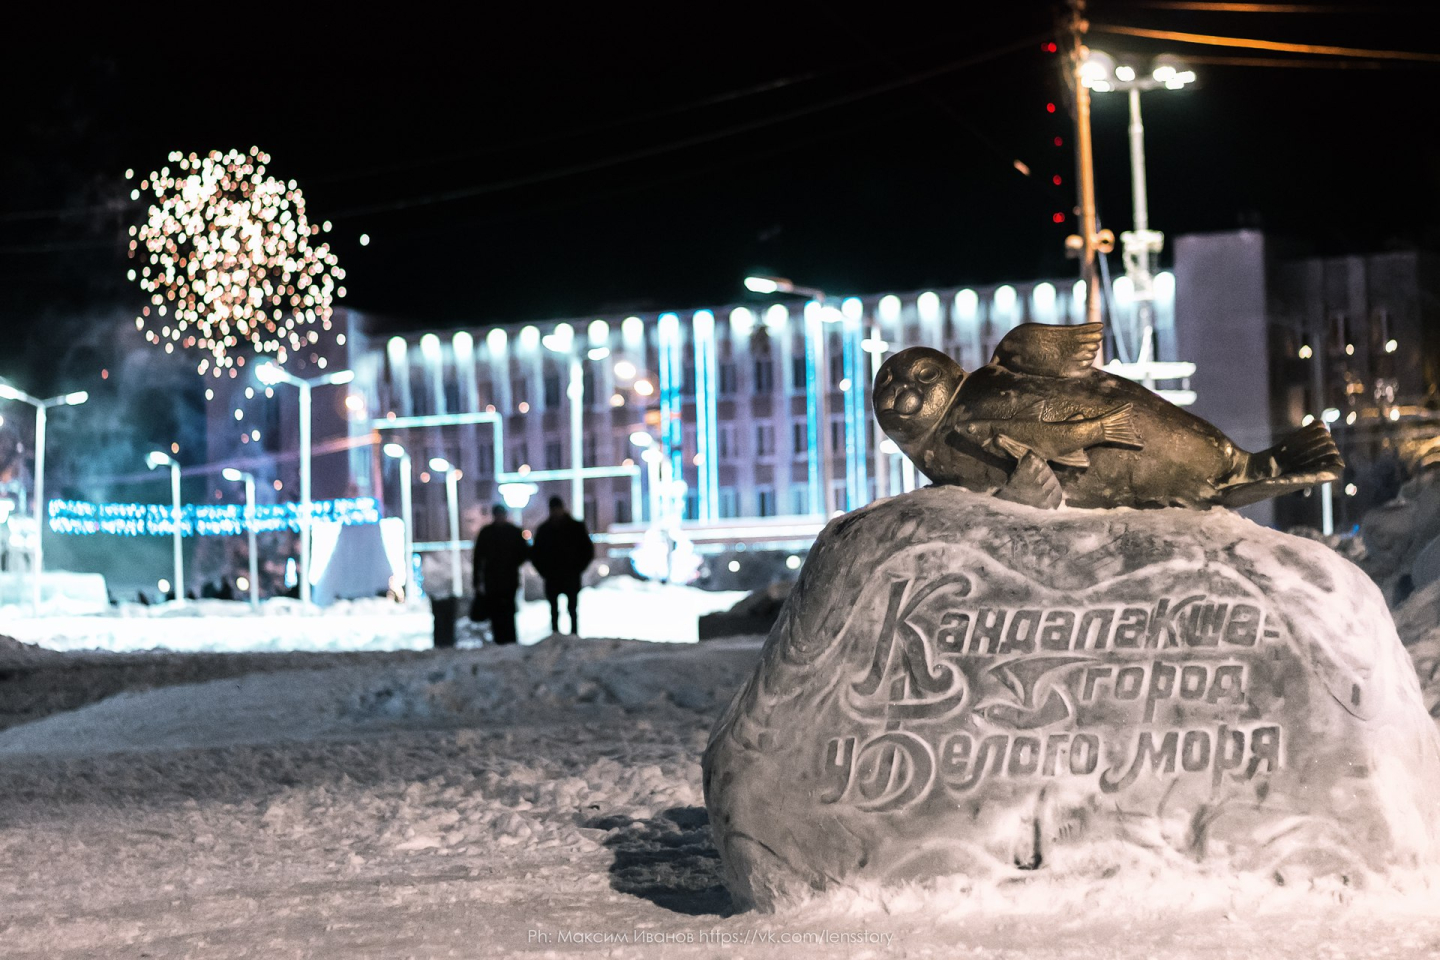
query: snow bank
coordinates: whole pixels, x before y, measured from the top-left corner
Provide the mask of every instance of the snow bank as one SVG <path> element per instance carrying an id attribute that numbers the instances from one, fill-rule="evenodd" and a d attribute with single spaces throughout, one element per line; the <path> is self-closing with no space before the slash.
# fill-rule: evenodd
<path id="1" fill-rule="evenodd" d="M 122 604 L 106 615 L 29 618 L 0 616 L 4 631 L 16 639 L 56 650 L 105 650 L 118 652 L 156 649 L 189 652 L 420 650 L 432 646 L 433 622 L 428 606 L 406 607 L 380 598 L 338 602 L 324 608 L 305 608 L 290 598 L 271 598 L 255 611 L 245 602 L 204 600 L 154 605 Z M 737 591 L 709 592 L 682 586 L 612 578 L 580 594 L 580 622 L 587 636 L 605 636 L 656 642 L 696 642 L 699 616 L 728 608 L 745 594 Z M 516 623 L 521 644 L 536 643 L 550 634 L 548 603 L 541 601 L 521 604 Z"/>
<path id="2" fill-rule="evenodd" d="M 439 651 L 421 659 L 265 673 L 123 693 L 86 707 L 0 732 L 0 757 L 23 755 L 70 757 L 129 751 L 170 751 L 331 739 L 396 729 L 550 722 L 590 708 L 663 713 L 674 709 L 712 713 L 734 692 L 758 655 L 758 639 L 707 644 L 685 657 L 670 656 L 643 641 L 591 640 L 558 636 L 532 646 Z"/>

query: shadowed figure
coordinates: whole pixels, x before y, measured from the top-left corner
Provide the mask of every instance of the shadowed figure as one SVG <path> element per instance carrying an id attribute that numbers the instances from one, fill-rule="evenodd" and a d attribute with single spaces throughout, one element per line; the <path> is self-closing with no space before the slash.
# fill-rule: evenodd
<path id="1" fill-rule="evenodd" d="M 577 612 L 582 575 L 594 557 L 594 546 L 584 524 L 570 515 L 560 497 L 551 497 L 549 501 L 549 517 L 536 530 L 530 561 L 544 579 L 546 596 L 550 606 L 552 632 L 559 633 L 559 602 L 562 595 L 567 600 L 570 634 L 579 636 Z"/>
<path id="2" fill-rule="evenodd" d="M 502 504 L 492 507 L 493 521 L 479 531 L 474 547 L 473 583 L 476 594 L 484 597 L 484 607 L 491 621 L 494 641 L 498 644 L 516 643 L 516 596 L 520 580 L 520 568 L 529 555 L 530 547 L 522 532 L 508 521 L 508 511 Z"/>

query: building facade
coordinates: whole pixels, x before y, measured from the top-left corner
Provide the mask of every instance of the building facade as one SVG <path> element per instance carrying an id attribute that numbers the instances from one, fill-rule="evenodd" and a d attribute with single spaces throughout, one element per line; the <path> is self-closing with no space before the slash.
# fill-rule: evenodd
<path id="1" fill-rule="evenodd" d="M 683 479 L 682 526 L 702 531 L 740 521 L 824 518 L 899 491 L 915 481 L 901 454 L 883 440 L 871 408 L 871 382 L 887 354 L 920 343 L 942 349 L 970 370 L 985 363 L 1004 334 L 1021 322 L 1072 323 L 1083 319 L 1084 283 L 1041 281 L 812 301 L 803 300 L 392 336 L 351 361 L 359 373 L 354 387 L 368 399 L 380 433 L 402 441 L 417 465 L 439 456 L 462 467 L 464 498 L 478 504 L 500 501 L 499 483 L 535 481 L 538 517 L 551 494 L 573 500 L 572 467 L 615 475 L 585 477 L 582 511 L 591 529 L 605 533 L 647 523 L 655 511 L 650 464 L 659 455 L 672 478 Z M 1161 274 L 1157 307 L 1161 344 L 1173 343 L 1174 284 L 1170 274 Z M 443 541 L 434 494 L 416 522 L 418 542 Z M 372 454 L 369 489 L 381 495 L 397 480 L 393 469 Z"/>

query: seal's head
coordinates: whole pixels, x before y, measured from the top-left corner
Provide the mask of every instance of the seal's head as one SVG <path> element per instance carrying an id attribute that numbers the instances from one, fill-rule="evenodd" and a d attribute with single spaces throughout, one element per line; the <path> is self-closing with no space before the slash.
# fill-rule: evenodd
<path id="1" fill-rule="evenodd" d="M 903 446 L 924 437 L 937 426 L 950 405 L 951 400 L 965 378 L 965 371 L 951 358 L 937 350 L 926 347 L 913 347 L 901 351 L 884 362 L 876 376 L 873 398 L 877 418 L 884 432 Z"/>

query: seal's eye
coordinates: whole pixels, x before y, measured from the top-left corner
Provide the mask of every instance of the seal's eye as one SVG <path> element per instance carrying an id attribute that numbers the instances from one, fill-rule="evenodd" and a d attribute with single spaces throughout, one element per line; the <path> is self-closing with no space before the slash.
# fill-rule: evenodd
<path id="1" fill-rule="evenodd" d="M 914 377 L 918 382 L 926 384 L 932 383 L 939 379 L 940 373 L 939 368 L 933 364 L 926 363 L 917 367 L 914 373 Z"/>

